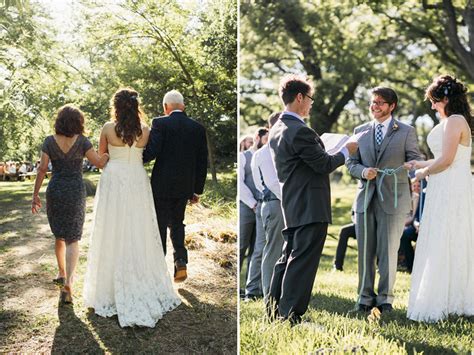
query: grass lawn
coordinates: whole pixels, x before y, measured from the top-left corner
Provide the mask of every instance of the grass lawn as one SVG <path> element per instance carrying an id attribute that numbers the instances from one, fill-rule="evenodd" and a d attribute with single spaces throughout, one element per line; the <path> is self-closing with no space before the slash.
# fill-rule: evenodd
<path id="1" fill-rule="evenodd" d="M 240 302 L 240 344 L 241 354 L 299 354 L 364 352 L 381 354 L 430 353 L 471 353 L 474 349 L 472 337 L 474 333 L 473 320 L 465 317 L 455 317 L 433 324 L 416 323 L 405 318 L 410 284 L 410 274 L 398 271 L 395 290 L 394 312 L 383 314 L 379 323 L 368 322 L 363 314 L 347 314 L 355 305 L 357 286 L 357 252 L 355 239 L 350 239 L 344 266 L 344 272 L 333 272 L 332 265 L 338 239 L 327 237 L 308 310 L 303 319 L 312 322 L 291 328 L 287 322 L 269 323 L 264 316 L 264 306 L 263 301 Z M 350 209 L 357 185 L 332 184 L 333 225 L 329 229 L 329 233 L 337 237 L 341 225 L 350 223 Z M 242 286 L 242 276 L 239 281 Z"/>
<path id="2" fill-rule="evenodd" d="M 237 353 L 236 249 L 236 174 L 232 171 L 219 174 L 219 186 L 214 186 L 208 179 L 200 204 L 186 207 L 186 242 L 189 251 L 188 278 L 184 283 L 174 284 L 183 304 L 163 317 L 154 328 L 120 328 L 117 317 L 103 318 L 83 306 L 82 293 L 93 207 L 93 196 L 87 197 L 87 211 L 83 237 L 80 243 L 80 258 L 74 288 L 75 299 L 73 306 L 58 306 L 59 291 L 51 282 L 57 271 L 54 253 L 54 240 L 46 218 L 44 193 L 47 185 L 46 179 L 40 193 L 43 204 L 41 213 L 33 216 L 29 209 L 34 182 L 0 182 L 0 353 L 160 353 L 181 354 L 186 353 L 233 354 Z M 87 179 L 96 184 L 100 177 L 99 173 L 86 174 Z M 169 270 L 172 276 L 172 252 L 166 258 Z M 167 250 L 173 250 L 170 241 Z"/>

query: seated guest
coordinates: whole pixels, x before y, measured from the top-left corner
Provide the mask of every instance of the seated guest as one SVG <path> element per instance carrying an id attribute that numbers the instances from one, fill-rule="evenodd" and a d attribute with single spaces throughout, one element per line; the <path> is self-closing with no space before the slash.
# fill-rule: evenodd
<path id="1" fill-rule="evenodd" d="M 36 162 L 33 168 L 33 173 L 37 173 L 39 165 L 40 165 L 40 161 L 39 160 L 37 161 Z"/>
<path id="2" fill-rule="evenodd" d="M 0 178 L 3 180 L 5 180 L 5 170 L 6 164 L 4 162 L 0 162 Z"/>
<path id="3" fill-rule="evenodd" d="M 17 175 L 18 171 L 15 162 L 8 162 L 7 165 L 6 175 L 7 175 L 9 181 L 12 181 L 17 178 Z"/>
<path id="4" fill-rule="evenodd" d="M 351 217 L 352 223 L 342 226 L 339 234 L 339 238 L 334 261 L 333 268 L 334 269 L 339 271 L 343 271 L 343 265 L 348 243 L 348 239 L 351 237 L 356 239 L 355 221 L 354 210 L 352 207 L 351 212 Z"/>
<path id="5" fill-rule="evenodd" d="M 414 259 L 414 250 L 412 242 L 416 242 L 419 229 L 419 221 L 420 221 L 424 205 L 425 195 L 425 190 L 422 191 L 420 182 L 413 179 L 412 182 L 413 199 L 414 205 L 413 209 L 414 213 L 407 220 L 400 242 L 399 254 L 404 255 L 404 265 L 409 273 L 411 273 Z M 426 180 L 422 180 L 422 184 L 423 188 L 426 187 Z"/>
<path id="6" fill-rule="evenodd" d="M 19 169 L 19 173 L 22 174 L 26 174 L 28 171 L 27 167 L 26 162 L 22 162 L 22 163 Z"/>

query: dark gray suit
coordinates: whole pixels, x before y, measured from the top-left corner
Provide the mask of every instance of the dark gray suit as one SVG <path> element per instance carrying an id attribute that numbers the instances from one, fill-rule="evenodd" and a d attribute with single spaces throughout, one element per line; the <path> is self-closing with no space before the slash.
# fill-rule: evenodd
<path id="1" fill-rule="evenodd" d="M 269 306 L 277 306 L 267 308 L 272 317 L 277 309 L 280 316 L 296 321 L 306 312 L 325 240 L 328 225 L 331 221 L 330 188 L 329 174 L 338 167 L 344 164 L 345 157 L 341 152 L 331 156 L 326 153 L 322 142 L 316 132 L 296 117 L 285 114 L 280 119 L 271 129 L 269 139 L 270 148 L 277 172 L 279 181 L 282 186 L 282 207 L 285 224 L 283 235 L 285 242 L 282 255 L 275 266 L 270 289 Z"/>
<path id="2" fill-rule="evenodd" d="M 363 170 L 368 167 L 383 168 L 397 168 L 407 161 L 415 159 L 422 159 L 418 148 L 415 128 L 392 119 L 380 147 L 376 144 L 374 122 L 367 123 L 356 128 L 354 133 L 369 131 L 359 141 L 359 150 L 347 160 L 347 166 L 351 175 L 360 180 L 355 204 L 356 220 L 356 231 L 358 247 L 359 283 L 358 289 L 360 297 L 358 303 L 369 306 L 393 303 L 393 289 L 396 273 L 398 252 L 405 219 L 411 208 L 411 200 L 406 170 L 402 169 L 397 174 L 397 186 L 398 208 L 394 207 L 394 176 L 385 176 L 381 188 L 384 201 L 377 193 L 376 188 L 382 175 L 380 173 L 369 183 L 367 217 L 367 241 L 364 240 L 364 199 L 367 180 L 361 177 Z M 380 278 L 378 288 L 378 295 L 374 292 L 375 270 L 376 259 L 378 263 Z"/>

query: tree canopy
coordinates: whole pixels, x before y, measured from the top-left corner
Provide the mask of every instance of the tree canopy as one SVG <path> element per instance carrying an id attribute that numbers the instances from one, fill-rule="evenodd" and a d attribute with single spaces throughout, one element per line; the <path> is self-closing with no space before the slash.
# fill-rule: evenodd
<path id="1" fill-rule="evenodd" d="M 91 139 L 97 141 L 100 128 L 109 118 L 109 100 L 118 88 L 128 86 L 137 90 L 148 118 L 162 115 L 162 99 L 167 90 L 176 89 L 183 93 L 188 114 L 203 124 L 207 130 L 211 169 L 214 177 L 219 166 L 232 165 L 235 160 L 237 105 L 236 81 L 237 61 L 237 10 L 235 1 L 188 2 L 164 0 L 156 1 L 140 0 L 119 2 L 89 1 L 72 2 L 61 16 L 49 14 L 45 3 L 18 3 L 0 8 L 0 89 L 3 93 L 0 104 L 0 159 L 34 159 L 44 136 L 50 134 L 55 112 L 62 104 L 73 102 L 87 114 L 87 125 Z"/>
<path id="2" fill-rule="evenodd" d="M 369 89 L 379 85 L 386 85 L 395 89 L 400 96 L 400 104 L 396 114 L 399 118 L 413 122 L 438 121 L 424 97 L 424 91 L 434 77 L 446 73 L 453 74 L 472 87 L 474 80 L 472 73 L 474 46 L 474 3 L 470 1 L 443 0 L 430 2 L 413 0 L 405 1 L 350 1 L 291 1 L 244 0 L 241 5 L 241 74 L 242 92 L 241 117 L 243 125 L 260 125 L 270 113 L 281 110 L 277 89 L 280 78 L 287 73 L 303 73 L 310 77 L 315 84 L 314 103 L 310 119 L 310 125 L 320 133 L 342 129 L 347 130 L 369 118 L 368 111 Z"/>

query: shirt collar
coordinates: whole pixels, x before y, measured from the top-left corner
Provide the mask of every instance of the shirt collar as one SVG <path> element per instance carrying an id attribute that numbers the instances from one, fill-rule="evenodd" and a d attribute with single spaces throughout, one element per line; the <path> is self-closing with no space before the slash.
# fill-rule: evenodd
<path id="1" fill-rule="evenodd" d="M 181 110 L 178 109 L 171 111 L 170 114 L 176 112 L 184 112 Z"/>
<path id="2" fill-rule="evenodd" d="M 384 131 L 387 131 L 390 125 L 393 118 L 392 117 L 391 115 L 388 119 L 387 119 L 382 123 L 381 123 L 383 126 Z M 378 121 L 374 119 L 374 128 L 376 128 L 379 123 Z"/>
<path id="3" fill-rule="evenodd" d="M 297 118 L 304 123 L 305 123 L 305 122 L 301 116 L 300 116 L 296 113 L 289 111 L 283 111 L 281 115 L 281 116 L 286 115 L 290 115 Z"/>

